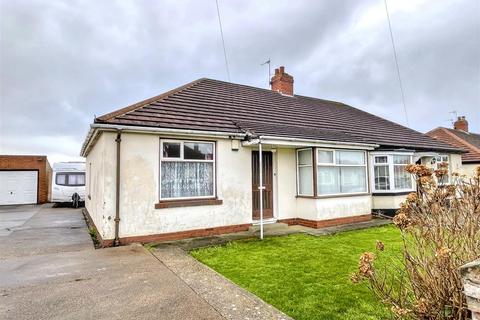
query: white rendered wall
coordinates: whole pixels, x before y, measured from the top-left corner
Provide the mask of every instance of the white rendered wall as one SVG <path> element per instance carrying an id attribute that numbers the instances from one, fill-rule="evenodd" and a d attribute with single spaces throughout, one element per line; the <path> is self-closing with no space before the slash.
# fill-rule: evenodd
<path id="1" fill-rule="evenodd" d="M 114 227 L 113 220 L 115 216 L 115 201 L 116 161 L 116 144 L 115 142 L 116 134 L 108 132 L 104 132 L 100 136 L 95 145 L 86 158 L 86 201 L 85 205 L 90 215 L 102 238 L 106 239 L 110 239 L 114 238 Z"/>
<path id="2" fill-rule="evenodd" d="M 217 140 L 217 190 L 218 198 L 224 201 L 222 205 L 197 206 L 159 209 L 153 208 L 159 200 L 159 158 L 160 136 L 156 135 L 127 133 L 122 135 L 121 170 L 120 237 L 125 237 L 165 233 L 249 223 L 252 221 L 251 182 L 251 150 L 243 147 L 236 151 L 231 151 L 231 141 L 227 139 Z"/>
<path id="3" fill-rule="evenodd" d="M 462 164 L 461 168 L 459 172 L 460 174 L 465 175 L 468 177 L 470 177 L 474 176 L 476 168 L 480 166 L 480 164 Z"/>
<path id="4" fill-rule="evenodd" d="M 312 220 L 324 220 L 369 214 L 371 213 L 371 195 L 362 195 L 358 196 L 351 196 L 315 199 L 303 198 L 296 198 L 297 205 L 297 209 L 296 213 L 297 217 Z"/>

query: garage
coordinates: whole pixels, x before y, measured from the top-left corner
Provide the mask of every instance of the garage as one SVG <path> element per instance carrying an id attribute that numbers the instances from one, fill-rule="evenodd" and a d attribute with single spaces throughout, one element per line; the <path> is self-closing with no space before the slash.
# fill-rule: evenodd
<path id="1" fill-rule="evenodd" d="M 20 155 L 0 155 L 0 205 L 8 205 L 31 204 L 44 203 L 49 201 L 51 186 L 51 168 L 46 156 Z"/>
<path id="2" fill-rule="evenodd" d="M 0 205 L 27 204 L 37 203 L 38 193 L 38 171 L 0 171 L 0 181 L 3 181 L 0 185 Z"/>

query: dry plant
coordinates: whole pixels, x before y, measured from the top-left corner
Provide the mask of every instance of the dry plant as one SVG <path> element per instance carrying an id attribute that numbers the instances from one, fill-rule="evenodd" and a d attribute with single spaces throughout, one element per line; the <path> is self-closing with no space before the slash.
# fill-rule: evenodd
<path id="1" fill-rule="evenodd" d="M 376 252 L 366 252 L 360 258 L 358 273 L 352 274 L 352 281 L 368 281 L 370 288 L 391 310 L 393 317 L 400 319 L 468 319 L 470 315 L 465 300 L 458 268 L 471 261 L 480 258 L 480 166 L 476 170 L 474 178 L 465 178 L 453 173 L 451 177 L 451 184 L 441 186 L 435 181 L 443 181 L 448 175 L 448 169 L 444 164 L 434 171 L 422 165 L 410 165 L 405 169 L 414 176 L 417 184 L 417 191 L 409 194 L 394 218 L 394 223 L 400 230 L 403 243 L 402 251 L 403 256 L 397 261 L 384 255 L 385 245 L 377 240 Z M 382 257 L 389 260 L 380 264 Z"/>

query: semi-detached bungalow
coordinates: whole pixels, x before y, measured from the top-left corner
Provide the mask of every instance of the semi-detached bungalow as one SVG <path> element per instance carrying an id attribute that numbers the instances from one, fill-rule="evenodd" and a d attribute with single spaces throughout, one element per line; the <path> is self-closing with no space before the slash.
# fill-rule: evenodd
<path id="1" fill-rule="evenodd" d="M 295 95 L 293 91 L 293 78 L 281 66 L 272 78 L 270 90 L 209 79 L 200 79 L 163 94 L 96 118 L 82 147 L 81 155 L 86 157 L 86 213 L 96 228 L 103 245 L 185 238 L 245 230 L 258 221 L 260 209 L 259 172 L 259 146 L 262 150 L 263 212 L 265 222 L 277 221 L 316 228 L 371 219 L 371 211 L 378 210 L 388 213 L 397 208 L 414 186 L 411 176 L 403 170 L 410 163 L 432 164 L 431 159 L 440 155 L 445 156 L 452 171 L 461 165 L 461 150 L 418 132 L 342 103 Z"/>

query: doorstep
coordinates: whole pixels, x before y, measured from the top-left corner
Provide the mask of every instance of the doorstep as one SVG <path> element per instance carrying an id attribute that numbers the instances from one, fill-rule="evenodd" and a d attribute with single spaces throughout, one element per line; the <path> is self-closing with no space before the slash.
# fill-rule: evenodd
<path id="1" fill-rule="evenodd" d="M 273 224 L 277 222 L 277 219 L 275 218 L 270 218 L 268 219 L 264 219 L 263 222 L 264 225 L 271 224 Z M 260 225 L 260 220 L 253 220 L 252 225 Z"/>

